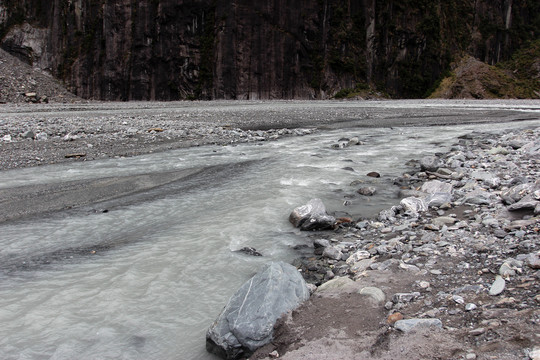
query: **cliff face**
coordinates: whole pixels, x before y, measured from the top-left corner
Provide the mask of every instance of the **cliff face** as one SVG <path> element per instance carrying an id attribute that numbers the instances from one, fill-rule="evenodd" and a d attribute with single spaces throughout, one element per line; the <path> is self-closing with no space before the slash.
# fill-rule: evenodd
<path id="1" fill-rule="evenodd" d="M 538 37 L 540 25 L 540 4 L 533 0 L 451 0 L 447 1 L 305 0 L 233 1 L 196 0 L 0 0 L 0 40 L 3 49 L 63 80 L 72 91 L 81 97 L 109 100 L 175 99 L 194 98 L 213 99 L 325 98 L 344 88 L 372 87 L 396 97 L 421 97 L 433 86 L 457 56 L 467 53 L 492 65 L 508 58 L 528 40 Z"/>

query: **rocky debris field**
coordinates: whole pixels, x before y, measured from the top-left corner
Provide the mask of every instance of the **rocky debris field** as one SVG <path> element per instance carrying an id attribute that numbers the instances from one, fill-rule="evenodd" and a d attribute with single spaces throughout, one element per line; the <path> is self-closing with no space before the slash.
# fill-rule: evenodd
<path id="1" fill-rule="evenodd" d="M 61 102 L 71 102 L 80 101 L 81 99 L 71 93 L 53 77 L 35 69 L 4 51 L 0 48 L 0 103 L 36 103 Z"/>
<path id="2" fill-rule="evenodd" d="M 259 142 L 275 140 L 288 136 L 300 136 L 312 133 L 313 129 L 306 128 L 255 130 L 243 129 L 227 124 L 214 123 L 202 120 L 193 120 L 182 114 L 173 115 L 167 114 L 137 115 L 123 114 L 87 116 L 66 116 L 40 117 L 39 113 L 19 116 L 16 120 L 0 120 L 0 156 L 3 160 L 0 164 L 0 170 L 71 161 L 85 161 L 103 158 L 132 156 L 147 153 L 208 144 L 221 145 L 228 145 L 249 142 Z"/>
<path id="3" fill-rule="evenodd" d="M 313 255 L 296 260 L 295 264 L 315 290 L 310 300 L 283 320 L 276 328 L 274 342 L 258 350 L 251 358 L 316 359 L 352 358 L 373 359 L 540 359 L 540 235 L 540 129 L 532 129 L 494 134 L 474 132 L 459 138 L 449 153 L 426 157 L 411 163 L 412 169 L 394 181 L 401 189 L 401 201 L 390 209 L 381 211 L 377 219 L 338 218 L 332 230 L 312 232 Z M 307 224 L 306 230 L 317 229 L 317 220 L 322 228 L 328 228 L 328 215 L 321 202 L 314 200 L 291 213 L 291 222 L 298 227 Z"/>

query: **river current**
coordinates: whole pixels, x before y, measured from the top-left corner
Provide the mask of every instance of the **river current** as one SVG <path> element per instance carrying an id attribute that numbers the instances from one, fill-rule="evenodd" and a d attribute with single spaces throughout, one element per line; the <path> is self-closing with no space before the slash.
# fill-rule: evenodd
<path id="1" fill-rule="evenodd" d="M 329 211 L 347 212 L 356 217 L 370 217 L 398 202 L 398 189 L 391 181 L 409 168 L 406 161 L 449 149 L 459 136 L 475 130 L 486 131 L 538 125 L 538 120 L 487 125 L 478 125 L 384 128 L 361 128 L 348 123 L 347 128 L 319 130 L 308 136 L 286 138 L 275 141 L 221 147 L 205 146 L 127 158 L 54 165 L 0 172 L 0 189 L 27 185 L 145 174 L 166 174 L 187 169 L 204 169 L 180 181 L 172 181 L 139 198 L 109 200 L 105 209 L 55 213 L 35 219 L 0 224 L 0 359 L 216 359 L 205 351 L 205 332 L 238 287 L 265 264 L 273 260 L 291 261 L 300 254 L 295 246 L 308 244 L 307 239 L 287 222 L 291 209 L 319 196 Z M 363 197 L 355 193 L 358 187 L 349 185 L 356 180 L 378 189 L 374 197 Z M 357 136 L 363 144 L 338 150 L 332 148 L 341 138 Z M 254 247 L 265 256 L 253 257 L 234 251 L 246 246 Z M 371 170 L 383 175 L 378 179 L 365 176 Z"/>

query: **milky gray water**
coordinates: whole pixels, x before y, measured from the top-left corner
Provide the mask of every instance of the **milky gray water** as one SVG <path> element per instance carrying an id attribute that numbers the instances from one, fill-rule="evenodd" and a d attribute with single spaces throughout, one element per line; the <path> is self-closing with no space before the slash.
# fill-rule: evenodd
<path id="1" fill-rule="evenodd" d="M 289 138 L 271 142 L 221 147 L 207 146 L 129 158 L 45 166 L 0 172 L 0 188 L 151 173 L 166 173 L 199 167 L 205 170 L 182 180 L 169 183 L 140 198 L 134 196 L 128 202 L 118 198 L 107 203 L 108 213 L 102 209 L 60 212 L 35 219 L 3 223 L 0 227 L 0 359 L 215 359 L 205 351 L 205 332 L 238 287 L 266 263 L 273 260 L 290 261 L 300 254 L 294 246 L 308 243 L 304 236 L 292 228 L 287 220 L 290 210 L 314 197 L 321 197 L 330 211 L 345 211 L 356 217 L 368 217 L 398 202 L 392 179 L 408 169 L 405 164 L 408 160 L 449 149 L 456 137 L 476 129 L 489 130 L 538 126 L 538 120 L 492 125 L 469 125 L 446 127 L 360 128 L 351 123 L 347 129 L 321 130 L 309 136 Z M 356 179 L 378 188 L 376 196 L 368 198 L 355 195 L 356 187 L 348 185 Z M 363 145 L 337 150 L 331 148 L 340 138 L 358 136 Z M 252 257 L 233 252 L 245 246 L 255 247 L 264 257 Z M 375 170 L 383 175 L 379 180 L 364 175 Z M 351 200 L 351 206 L 343 206 L 344 200 Z"/>

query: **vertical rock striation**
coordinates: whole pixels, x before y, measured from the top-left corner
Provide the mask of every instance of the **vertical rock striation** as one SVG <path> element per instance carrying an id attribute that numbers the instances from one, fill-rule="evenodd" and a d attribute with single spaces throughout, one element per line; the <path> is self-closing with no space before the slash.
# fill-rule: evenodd
<path id="1" fill-rule="evenodd" d="M 509 59 L 513 52 L 538 35 L 540 24 L 540 4 L 532 0 L 374 1 L 283 0 L 259 1 L 234 0 L 227 3 L 211 0 L 0 0 L 0 42 L 3 49 L 63 80 L 73 92 L 82 97 L 109 100 L 240 99 L 327 98 L 344 88 L 375 88 L 396 97 L 421 97 L 433 86 L 457 56 L 467 53 L 489 64 Z"/>

